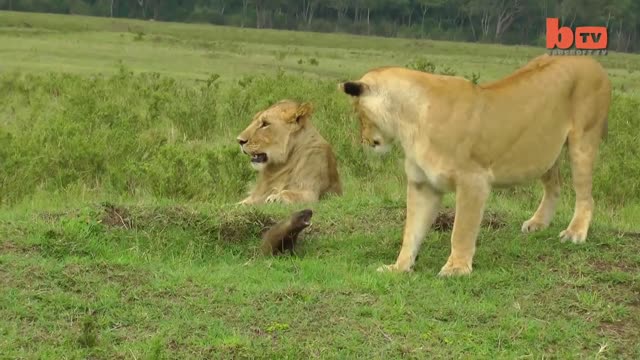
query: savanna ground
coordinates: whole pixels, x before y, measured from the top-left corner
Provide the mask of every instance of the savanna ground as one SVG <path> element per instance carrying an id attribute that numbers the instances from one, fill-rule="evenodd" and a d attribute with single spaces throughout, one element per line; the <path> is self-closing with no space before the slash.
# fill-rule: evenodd
<path id="1" fill-rule="evenodd" d="M 359 146 L 357 123 L 345 96 L 336 91 L 336 81 L 360 76 L 368 68 L 381 65 L 406 65 L 488 81 L 504 76 L 544 49 L 273 31 L 50 15 L 0 12 L 0 357 L 5 358 L 373 358 L 640 358 L 640 158 L 638 150 L 640 57 L 614 53 L 598 58 L 607 67 L 615 87 L 608 137 L 603 144 L 595 176 L 596 215 L 586 244 L 560 243 L 557 236 L 570 220 L 574 204 L 568 163 L 563 163 L 563 200 L 551 228 L 534 235 L 521 235 L 520 226 L 537 207 L 542 188 L 535 183 L 514 189 L 493 191 L 480 237 L 471 277 L 442 279 L 435 276 L 448 257 L 450 231 L 445 221 L 426 237 L 413 274 L 379 274 L 375 267 L 395 260 L 401 239 L 405 200 L 404 176 L 399 149 L 382 159 L 369 154 Z M 313 122 L 336 150 L 346 193 L 314 205 L 313 226 L 302 235 L 303 247 L 298 257 L 264 258 L 256 252 L 261 229 L 302 206 L 269 205 L 236 208 L 254 174 L 234 139 L 256 111 L 284 97 L 312 101 L 316 108 Z M 446 197 L 446 208 L 453 208 L 453 196 Z"/>

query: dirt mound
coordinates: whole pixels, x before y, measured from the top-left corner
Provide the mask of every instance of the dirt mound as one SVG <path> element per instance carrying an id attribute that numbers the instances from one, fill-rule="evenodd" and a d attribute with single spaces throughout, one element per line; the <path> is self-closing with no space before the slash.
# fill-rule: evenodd
<path id="1" fill-rule="evenodd" d="M 438 231 L 450 231 L 452 230 L 455 217 L 455 209 L 446 209 L 440 212 L 433 225 L 433 230 Z M 486 211 L 483 218 L 482 225 L 488 227 L 492 229 L 499 229 L 505 226 L 506 222 L 502 218 L 502 217 L 495 213 Z"/>
<path id="2" fill-rule="evenodd" d="M 102 204 L 103 210 L 103 214 L 101 218 L 101 223 L 107 226 L 112 227 L 122 227 L 128 229 L 132 227 L 132 221 L 130 213 L 127 209 L 108 203 Z"/>

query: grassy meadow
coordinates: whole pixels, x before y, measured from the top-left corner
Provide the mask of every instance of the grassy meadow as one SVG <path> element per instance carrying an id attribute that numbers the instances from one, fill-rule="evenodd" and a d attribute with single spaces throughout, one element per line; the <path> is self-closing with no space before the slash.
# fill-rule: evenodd
<path id="1" fill-rule="evenodd" d="M 564 161 L 562 199 L 551 228 L 535 234 L 521 235 L 520 226 L 537 207 L 543 189 L 537 183 L 492 192 L 478 242 L 473 272 L 469 277 L 442 279 L 435 276 L 449 255 L 450 223 L 442 222 L 427 235 L 412 274 L 379 274 L 377 266 L 395 261 L 404 225 L 405 183 L 400 150 L 379 158 L 360 147 L 357 122 L 346 97 L 335 90 L 338 81 L 357 77 L 375 65 L 406 65 L 488 81 L 508 74 L 545 49 L 264 30 L 57 15 L 0 12 L 0 359 L 68 358 L 117 359 L 214 359 L 477 358 L 640 359 L 640 151 L 640 56 L 612 53 L 598 58 L 609 72 L 615 87 L 607 140 L 602 145 L 594 179 L 595 215 L 586 244 L 560 243 L 557 236 L 570 222 L 574 200 L 568 163 Z M 314 102 L 313 122 L 337 153 L 345 194 L 308 206 L 314 210 L 313 225 L 301 235 L 302 248 L 297 257 L 261 257 L 257 250 L 262 229 L 303 206 L 267 205 L 237 208 L 255 175 L 234 139 L 257 111 L 284 97 Z M 443 213 L 454 207 L 453 196 L 448 195 Z"/>

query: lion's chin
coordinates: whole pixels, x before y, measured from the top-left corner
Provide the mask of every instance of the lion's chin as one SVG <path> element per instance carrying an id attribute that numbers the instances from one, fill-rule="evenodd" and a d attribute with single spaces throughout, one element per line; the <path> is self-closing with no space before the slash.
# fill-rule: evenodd
<path id="1" fill-rule="evenodd" d="M 377 145 L 372 147 L 372 151 L 377 154 L 379 155 L 383 155 L 389 153 L 391 150 L 391 146 L 388 144 L 384 144 L 382 145 Z"/>
<path id="2" fill-rule="evenodd" d="M 267 165 L 266 162 L 262 163 L 252 162 L 250 163 L 252 168 L 257 171 L 262 171 L 266 166 Z"/>

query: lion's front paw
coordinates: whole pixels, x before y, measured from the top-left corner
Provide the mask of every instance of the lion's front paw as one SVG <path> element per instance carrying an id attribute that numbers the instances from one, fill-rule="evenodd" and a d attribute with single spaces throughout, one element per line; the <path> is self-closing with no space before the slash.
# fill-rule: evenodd
<path id="1" fill-rule="evenodd" d="M 543 230 L 547 228 L 548 226 L 549 225 L 535 219 L 529 219 L 522 224 L 521 231 L 524 233 L 528 233 Z"/>
<path id="2" fill-rule="evenodd" d="M 403 267 L 405 268 L 400 267 L 396 264 L 392 264 L 390 265 L 383 265 L 377 268 L 377 272 L 410 272 L 412 271 L 410 267 Z"/>
<path id="3" fill-rule="evenodd" d="M 282 198 L 280 194 L 271 194 L 273 195 L 269 195 L 265 200 L 266 203 L 272 203 L 281 202 L 282 200 Z"/>
<path id="4" fill-rule="evenodd" d="M 472 268 L 471 263 L 455 262 L 455 263 L 449 260 L 442 268 L 437 276 L 443 277 L 456 276 L 467 275 L 472 272 Z"/>
<path id="5" fill-rule="evenodd" d="M 568 240 L 575 244 L 585 243 L 586 239 L 586 235 L 587 237 L 586 231 L 576 231 L 568 229 L 565 230 L 561 232 L 560 231 L 559 237 L 562 243 Z"/>

